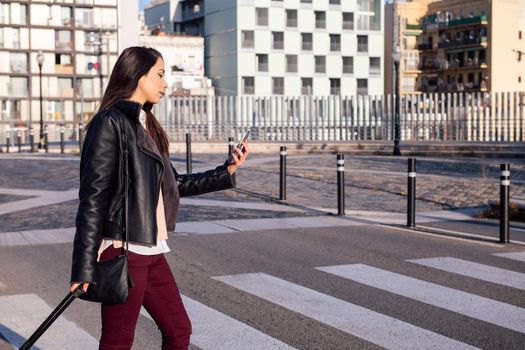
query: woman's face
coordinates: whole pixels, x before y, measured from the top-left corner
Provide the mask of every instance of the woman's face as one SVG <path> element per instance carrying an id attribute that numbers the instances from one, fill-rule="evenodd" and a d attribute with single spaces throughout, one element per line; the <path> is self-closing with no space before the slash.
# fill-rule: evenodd
<path id="1" fill-rule="evenodd" d="M 142 77 L 139 81 L 136 93 L 140 99 L 142 104 L 146 102 L 154 104 L 158 103 L 165 93 L 165 89 L 167 88 L 167 84 L 164 78 L 165 72 L 164 65 L 164 61 L 160 58 L 158 58 L 154 66 L 149 70 L 147 74 Z"/>

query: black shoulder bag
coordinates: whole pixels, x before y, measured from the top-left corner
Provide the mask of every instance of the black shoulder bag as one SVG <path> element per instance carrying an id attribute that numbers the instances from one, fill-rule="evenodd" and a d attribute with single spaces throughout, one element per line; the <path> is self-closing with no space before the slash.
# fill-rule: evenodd
<path id="1" fill-rule="evenodd" d="M 133 283 L 131 277 L 128 272 L 128 199 L 129 181 L 128 158 L 128 149 L 126 136 L 124 135 L 124 167 L 125 195 L 124 193 L 125 207 L 124 217 L 125 225 L 123 233 L 125 241 L 122 254 L 112 259 L 97 262 L 94 277 L 94 282 L 90 284 L 86 293 L 82 293 L 79 298 L 87 301 L 98 302 L 106 304 L 124 304 L 128 296 L 128 287 L 133 287 Z"/>

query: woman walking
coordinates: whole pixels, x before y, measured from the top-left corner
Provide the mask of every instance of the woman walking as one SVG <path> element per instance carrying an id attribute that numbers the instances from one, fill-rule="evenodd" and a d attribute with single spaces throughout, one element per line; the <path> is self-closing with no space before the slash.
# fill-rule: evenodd
<path id="1" fill-rule="evenodd" d="M 171 164 L 169 157 L 169 142 L 166 134 L 150 110 L 164 95 L 167 85 L 164 79 L 165 70 L 162 55 L 154 49 L 143 47 L 131 47 L 124 50 L 115 64 L 106 90 L 97 113 L 88 124 L 81 157 L 80 174 L 79 204 L 76 221 L 70 290 L 74 291 L 80 284 L 85 292 L 94 280 L 94 272 L 97 261 L 110 259 L 122 254 L 125 205 L 128 206 L 128 230 L 126 234 L 129 242 L 128 267 L 134 286 L 129 288 L 128 298 L 124 304 L 101 304 L 102 331 L 99 350 L 131 349 L 141 305 L 145 307 L 162 332 L 162 349 L 188 349 L 191 331 L 191 324 L 183 304 L 174 277 L 163 254 L 170 252 L 167 242 L 168 233 L 174 231 L 180 197 L 195 195 L 235 187 L 235 172 L 248 155 L 248 146 L 245 141 L 243 151 L 236 148 L 230 159 L 222 165 L 212 170 L 197 174 L 179 175 Z M 124 204 L 124 189 L 122 141 L 126 143 L 129 178 L 128 203 Z"/>

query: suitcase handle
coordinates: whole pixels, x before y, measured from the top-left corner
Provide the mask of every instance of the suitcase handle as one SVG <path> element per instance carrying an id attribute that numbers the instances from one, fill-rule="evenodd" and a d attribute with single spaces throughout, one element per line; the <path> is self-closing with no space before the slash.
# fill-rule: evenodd
<path id="1" fill-rule="evenodd" d="M 82 288 L 83 284 L 80 284 L 73 292 L 69 292 L 59 305 L 58 305 L 46 319 L 38 328 L 27 340 L 18 350 L 29 350 L 30 348 L 40 337 L 51 325 L 67 308 L 72 302 L 76 298 L 80 296 L 83 292 Z"/>

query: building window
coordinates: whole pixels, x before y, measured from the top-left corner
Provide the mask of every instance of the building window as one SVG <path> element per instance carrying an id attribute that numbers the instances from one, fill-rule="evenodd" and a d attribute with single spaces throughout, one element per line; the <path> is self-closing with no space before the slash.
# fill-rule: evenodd
<path id="1" fill-rule="evenodd" d="M 520 30 L 518 34 L 519 40 L 523 39 L 522 38 L 522 31 Z"/>
<path id="2" fill-rule="evenodd" d="M 326 57 L 324 56 L 315 56 L 315 72 L 318 73 L 326 73 Z"/>
<path id="3" fill-rule="evenodd" d="M 10 78 L 11 88 L 11 92 L 13 96 L 24 96 L 24 97 L 28 96 L 28 78 L 24 77 L 12 77 Z"/>
<path id="4" fill-rule="evenodd" d="M 19 7 L 19 15 L 18 24 L 25 25 L 29 24 L 28 23 L 27 18 L 28 18 L 28 14 L 27 5 L 25 4 L 20 4 Z"/>
<path id="5" fill-rule="evenodd" d="M 254 31 L 248 30 L 244 30 L 242 31 L 241 32 L 241 44 L 242 48 L 254 48 Z"/>
<path id="6" fill-rule="evenodd" d="M 10 3 L 3 3 L 1 4 L 0 5 L 0 24 L 10 24 Z"/>
<path id="7" fill-rule="evenodd" d="M 369 67 L 370 75 L 379 75 L 381 72 L 381 61 L 379 57 L 370 57 L 369 60 Z"/>
<path id="8" fill-rule="evenodd" d="M 243 94 L 248 94 L 253 95 L 254 93 L 254 77 L 244 77 L 242 78 L 243 86 Z"/>
<path id="9" fill-rule="evenodd" d="M 358 45 L 357 52 L 362 52 L 367 53 L 368 51 L 368 36 L 360 35 L 358 35 L 357 38 Z"/>
<path id="10" fill-rule="evenodd" d="M 273 43 L 272 48 L 275 49 L 280 49 L 280 50 L 284 49 L 284 33 L 282 32 L 272 32 L 272 39 Z"/>
<path id="11" fill-rule="evenodd" d="M 75 8 L 75 14 L 74 12 L 75 21 L 75 25 L 78 27 L 88 27 L 86 28 L 94 27 L 93 18 L 93 9 L 83 8 Z"/>
<path id="12" fill-rule="evenodd" d="M 286 12 L 286 26 L 289 27 L 296 27 L 298 26 L 297 15 L 297 10 L 291 10 L 287 9 Z"/>
<path id="13" fill-rule="evenodd" d="M 353 30 L 354 28 L 354 14 L 350 12 L 344 12 L 343 15 L 343 22 L 342 27 L 343 25 L 343 30 Z"/>
<path id="14" fill-rule="evenodd" d="M 295 73 L 297 72 L 297 55 L 286 55 L 286 72 Z"/>
<path id="15" fill-rule="evenodd" d="M 313 37 L 312 33 L 303 33 L 301 34 L 302 40 L 302 47 L 301 45 L 302 50 L 304 50 L 311 51 L 313 48 Z"/>
<path id="16" fill-rule="evenodd" d="M 27 73 L 27 67 L 28 59 L 27 54 L 23 53 L 18 53 L 10 52 L 9 55 L 10 72 L 15 73 Z"/>
<path id="17" fill-rule="evenodd" d="M 321 29 L 326 28 L 326 13 L 323 11 L 315 11 L 315 28 Z"/>
<path id="18" fill-rule="evenodd" d="M 330 94 L 333 95 L 340 95 L 340 79 L 338 78 L 330 78 Z"/>
<path id="19" fill-rule="evenodd" d="M 256 55 L 257 65 L 257 71 L 260 72 L 268 72 L 268 55 L 266 54 L 258 54 Z"/>
<path id="20" fill-rule="evenodd" d="M 302 78 L 301 81 L 301 93 L 304 95 L 312 95 L 313 91 L 313 79 L 311 78 Z"/>
<path id="21" fill-rule="evenodd" d="M 343 73 L 346 74 L 353 74 L 353 57 L 344 57 L 342 58 L 343 62 Z"/>
<path id="22" fill-rule="evenodd" d="M 18 49 L 21 47 L 20 32 L 20 28 L 12 28 L 12 46 L 14 49 Z"/>
<path id="23" fill-rule="evenodd" d="M 55 49 L 58 50 L 68 50 L 68 51 L 72 49 L 72 32 L 68 30 L 57 30 L 59 31 L 55 31 Z"/>
<path id="24" fill-rule="evenodd" d="M 72 24 L 73 11 L 71 7 L 61 7 L 61 19 L 62 25 L 67 26 L 71 26 Z"/>
<path id="25" fill-rule="evenodd" d="M 357 94 L 360 95 L 367 95 L 368 93 L 368 80 L 366 79 L 357 79 Z"/>
<path id="26" fill-rule="evenodd" d="M 0 48 L 3 48 L 4 46 L 4 28 L 0 28 Z"/>
<path id="27" fill-rule="evenodd" d="M 340 35 L 338 34 L 330 34 L 330 51 L 337 52 L 341 50 Z"/>
<path id="28" fill-rule="evenodd" d="M 256 24 L 260 26 L 267 26 L 268 24 L 268 8 L 256 8 Z"/>
<path id="29" fill-rule="evenodd" d="M 272 94 L 277 95 L 283 95 L 284 93 L 284 78 L 282 77 L 276 77 L 272 78 Z"/>

